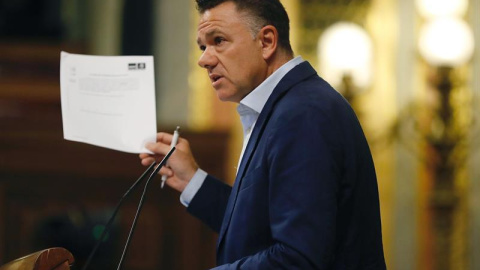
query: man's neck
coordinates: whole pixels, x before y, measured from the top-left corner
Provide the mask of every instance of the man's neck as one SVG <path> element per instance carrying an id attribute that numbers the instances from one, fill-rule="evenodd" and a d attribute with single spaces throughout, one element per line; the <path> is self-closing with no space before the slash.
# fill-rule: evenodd
<path id="1" fill-rule="evenodd" d="M 267 77 L 274 73 L 274 72 L 282 66 L 289 61 L 293 59 L 293 55 L 285 53 L 286 52 L 281 51 L 277 51 L 273 56 L 271 61 L 272 62 L 268 63 L 267 73 L 268 75 Z"/>

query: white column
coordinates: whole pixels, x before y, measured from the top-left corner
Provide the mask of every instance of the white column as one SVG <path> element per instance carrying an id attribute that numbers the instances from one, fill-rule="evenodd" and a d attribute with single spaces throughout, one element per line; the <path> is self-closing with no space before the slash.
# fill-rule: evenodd
<path id="1" fill-rule="evenodd" d="M 180 125 L 185 128 L 188 116 L 188 108 L 189 88 L 188 84 L 189 66 L 189 54 L 191 46 L 190 29 L 190 15 L 192 7 L 192 0 L 160 0 L 154 2 L 154 46 L 156 82 L 157 120 L 160 126 L 167 127 Z M 169 133 L 174 131 L 166 130 Z"/>
<path id="2" fill-rule="evenodd" d="M 469 206 L 470 212 L 469 235 L 468 239 L 470 245 L 469 247 L 470 269 L 480 269 L 480 211 L 480 145 L 480 118 L 480 59 L 480 29 L 480 16 L 478 11 L 480 10 L 480 0 L 470 0 L 469 7 L 469 21 L 474 33 L 476 51 L 474 53 L 472 64 L 471 83 L 470 87 L 472 90 L 475 104 L 472 106 L 475 111 L 477 117 L 472 131 L 476 133 L 471 135 L 471 146 L 476 145 L 476 148 L 470 147 L 469 151 L 470 155 L 468 166 L 468 173 L 470 182 L 469 189 Z"/>
<path id="3" fill-rule="evenodd" d="M 392 234 L 394 238 L 393 245 L 393 255 L 394 261 L 390 264 L 393 269 L 400 270 L 406 270 L 417 269 L 417 255 L 419 251 L 417 238 L 417 216 L 418 202 L 417 198 L 418 178 L 418 159 L 407 149 L 401 143 L 396 146 L 395 184 L 394 223 L 394 230 Z M 404 109 L 408 104 L 414 100 L 415 92 L 415 69 L 417 60 L 416 57 L 415 18 L 416 17 L 414 0 L 397 0 L 398 8 L 398 14 L 397 23 L 398 27 L 396 76 L 397 104 L 398 111 Z"/>
<path id="4" fill-rule="evenodd" d="M 88 18 L 85 19 L 88 39 L 88 51 L 90 54 L 103 55 L 118 55 L 120 52 L 123 8 L 124 0 L 105 0 L 101 1 L 91 0 L 87 0 L 87 14 Z"/>

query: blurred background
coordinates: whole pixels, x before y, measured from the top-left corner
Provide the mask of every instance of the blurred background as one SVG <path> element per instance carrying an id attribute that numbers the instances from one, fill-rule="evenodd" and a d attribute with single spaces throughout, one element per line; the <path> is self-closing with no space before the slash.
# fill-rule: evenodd
<path id="1" fill-rule="evenodd" d="M 118 201 L 127 189 L 144 170 L 137 156 L 63 140 L 60 103 L 59 73 L 60 51 L 99 55 L 154 55 L 158 130 L 170 132 L 178 125 L 182 127 L 182 136 L 188 138 L 201 167 L 232 183 L 242 143 L 241 127 L 233 104 L 218 102 L 205 73 L 195 64 L 200 54 L 195 42 L 197 17 L 193 0 L 0 0 L 0 264 L 47 247 L 62 246 L 73 252 L 77 262 L 74 269 L 80 269 Z M 356 111 L 370 144 L 376 166 L 380 196 L 385 255 L 388 269 L 480 269 L 480 58 L 478 47 L 480 37 L 480 0 L 283 0 L 291 19 L 291 38 L 296 55 L 300 55 L 317 67 L 318 72 L 349 100 Z M 175 191 L 159 189 L 159 177 L 151 186 L 125 264 L 126 269 L 203 269 L 214 266 L 216 235 L 184 210 Z M 115 269 L 140 196 L 135 195 L 127 200 L 90 269 Z"/>

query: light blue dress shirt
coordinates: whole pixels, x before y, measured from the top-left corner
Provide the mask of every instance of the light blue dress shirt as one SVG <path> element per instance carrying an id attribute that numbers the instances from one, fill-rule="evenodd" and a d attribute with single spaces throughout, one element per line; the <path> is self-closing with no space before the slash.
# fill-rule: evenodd
<path id="1" fill-rule="evenodd" d="M 298 56 L 283 65 L 273 73 L 265 80 L 244 98 L 240 102 L 237 108 L 237 112 L 239 113 L 242 124 L 244 134 L 243 147 L 238 164 L 240 164 L 246 147 L 252 131 L 255 125 L 256 121 L 267 101 L 274 89 L 283 77 L 293 68 L 304 61 L 301 56 Z M 201 169 L 198 169 L 187 186 L 181 194 L 180 200 L 183 205 L 187 207 L 195 195 L 202 185 L 207 176 L 207 173 Z"/>

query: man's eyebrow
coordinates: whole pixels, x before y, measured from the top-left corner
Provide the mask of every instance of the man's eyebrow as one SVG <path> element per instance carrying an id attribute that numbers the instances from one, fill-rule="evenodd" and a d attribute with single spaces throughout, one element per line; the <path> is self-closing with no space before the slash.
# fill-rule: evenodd
<path id="1" fill-rule="evenodd" d="M 205 34 L 205 36 L 207 39 L 219 33 L 222 33 L 219 29 L 215 28 L 214 29 L 208 30 Z M 201 45 L 201 39 L 199 36 L 197 39 L 197 44 L 200 45 Z"/>
<path id="2" fill-rule="evenodd" d="M 208 37 L 210 37 L 216 34 L 221 33 L 221 31 L 219 29 L 215 28 L 213 29 L 212 29 L 207 32 L 206 32 L 205 36 Z"/>

